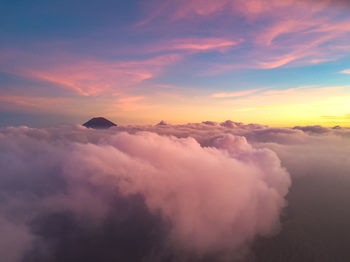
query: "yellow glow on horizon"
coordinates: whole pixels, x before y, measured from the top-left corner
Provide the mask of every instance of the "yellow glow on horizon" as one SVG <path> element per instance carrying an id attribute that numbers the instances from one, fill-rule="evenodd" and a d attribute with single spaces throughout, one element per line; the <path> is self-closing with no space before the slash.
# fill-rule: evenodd
<path id="1" fill-rule="evenodd" d="M 248 92 L 239 97 L 214 97 L 210 94 L 199 95 L 159 94 L 153 97 L 145 96 L 112 97 L 102 98 L 82 98 L 78 100 L 72 98 L 64 99 L 16 96 L 6 97 L 0 97 L 0 101 L 9 101 L 26 108 L 28 112 L 41 112 L 56 113 L 59 109 L 62 114 L 79 115 L 83 118 L 87 117 L 86 112 L 90 116 L 104 116 L 114 121 L 118 124 L 155 124 L 162 120 L 174 124 L 184 124 L 209 120 L 219 122 L 230 120 L 239 122 L 263 124 L 275 127 L 283 127 L 299 125 L 317 125 L 350 127 L 350 86 L 337 86 L 333 87 L 300 87 L 283 90 L 275 89 L 254 90 L 252 94 Z"/>
<path id="2" fill-rule="evenodd" d="M 222 99 L 214 98 L 210 96 L 189 98 L 184 96 L 180 102 L 179 99 L 157 98 L 152 102 L 152 106 L 147 107 L 146 105 L 140 110 L 124 112 L 128 116 L 124 124 L 140 123 L 138 124 L 154 124 L 162 120 L 174 124 L 183 124 L 191 122 L 198 122 L 209 120 L 221 122 L 229 119 L 237 122 L 265 124 L 271 126 L 318 125 L 331 126 L 340 125 L 346 127 L 350 127 L 350 88 L 349 86 L 337 86 L 335 87 L 301 87 L 282 90 L 267 90 L 261 93 L 233 99 Z M 110 116 L 117 120 L 123 113 L 123 112 L 113 113 L 112 111 Z"/>

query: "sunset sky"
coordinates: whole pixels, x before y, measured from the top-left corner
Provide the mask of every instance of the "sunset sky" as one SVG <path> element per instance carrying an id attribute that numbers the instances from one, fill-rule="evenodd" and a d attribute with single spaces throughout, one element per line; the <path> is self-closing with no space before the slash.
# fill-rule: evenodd
<path id="1" fill-rule="evenodd" d="M 79 0 L 34 1 L 2 0 L 0 10 L 0 126 L 15 125 L 44 126 L 63 124 L 82 123 L 94 116 L 104 116 L 119 124 L 154 124 L 162 120 L 172 123 L 198 122 L 207 120 L 222 121 L 229 119 L 249 123 L 257 123 L 276 126 L 313 125 L 336 126 L 350 126 L 350 6 L 347 1 L 311 0 L 141 0 L 116 1 L 110 0 L 93 1 Z"/>

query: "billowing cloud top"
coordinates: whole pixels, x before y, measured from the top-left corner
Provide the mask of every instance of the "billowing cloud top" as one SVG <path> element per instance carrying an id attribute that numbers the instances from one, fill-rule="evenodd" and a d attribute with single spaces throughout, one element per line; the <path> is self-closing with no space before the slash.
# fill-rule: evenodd
<path id="1" fill-rule="evenodd" d="M 318 127 L 297 127 L 293 129 L 279 129 L 228 121 L 220 123 L 207 121 L 177 126 L 166 124 L 151 126 L 119 126 L 104 130 L 93 130 L 78 126 L 44 129 L 36 129 L 25 127 L 11 127 L 0 130 L 1 197 L 0 204 L 0 227 L 2 231 L 0 253 L 8 261 L 41 261 L 61 257 L 68 261 L 87 258 L 112 260 L 122 257 L 124 261 L 163 261 L 167 257 L 181 256 L 184 261 L 195 260 L 205 255 L 221 261 L 221 254 L 240 257 L 244 249 L 258 236 L 264 237 L 278 233 L 281 210 L 286 206 L 286 198 L 291 182 L 288 170 L 294 178 L 310 175 L 310 169 L 314 175 L 329 173 L 342 175 L 349 167 L 348 155 L 349 131 L 342 128 L 330 129 Z"/>
<path id="2" fill-rule="evenodd" d="M 21 237 L 21 241 L 13 248 L 0 251 L 8 257 L 8 261 L 17 261 L 23 253 L 33 246 L 33 240 L 42 238 L 40 219 L 56 212 L 70 212 L 80 220 L 92 221 L 91 223 L 103 224 L 115 212 L 112 200 L 116 198 L 127 198 L 139 195 L 148 211 L 148 216 L 160 216 L 163 225 L 168 227 L 167 241 L 178 248 L 204 253 L 221 250 L 234 250 L 251 240 L 258 235 L 267 235 L 274 231 L 278 225 L 280 209 L 286 205 L 284 199 L 290 184 L 289 175 L 281 166 L 278 157 L 269 149 L 255 149 L 242 137 L 229 134 L 212 139 L 212 146 L 203 147 L 193 137 L 179 138 L 172 136 L 161 136 L 153 132 L 138 132 L 134 134 L 116 131 L 100 132 L 78 127 L 74 128 L 44 130 L 20 127 L 2 130 L 0 140 L 2 173 L 1 177 L 2 191 L 5 197 L 1 203 L 2 227 L 12 231 L 10 235 Z M 125 216 L 123 209 L 119 208 L 114 223 Z M 14 239 L 5 237 L 1 241 L 8 247 Z M 33 222 L 38 227 L 39 233 L 33 228 Z"/>

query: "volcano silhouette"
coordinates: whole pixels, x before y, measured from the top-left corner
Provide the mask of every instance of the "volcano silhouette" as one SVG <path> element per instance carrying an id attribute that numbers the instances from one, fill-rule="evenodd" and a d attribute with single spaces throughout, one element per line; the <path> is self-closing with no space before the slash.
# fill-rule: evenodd
<path id="1" fill-rule="evenodd" d="M 102 117 L 96 117 L 91 119 L 82 125 L 88 128 L 101 129 L 107 129 L 113 126 L 117 126 L 116 124 Z"/>

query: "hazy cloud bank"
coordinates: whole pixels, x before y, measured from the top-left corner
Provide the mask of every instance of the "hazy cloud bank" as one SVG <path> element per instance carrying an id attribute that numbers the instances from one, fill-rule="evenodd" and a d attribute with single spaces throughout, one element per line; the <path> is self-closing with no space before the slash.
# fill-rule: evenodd
<path id="1" fill-rule="evenodd" d="M 106 261 L 124 260 L 129 261 L 206 261 L 205 257 L 220 261 L 218 254 L 238 254 L 258 236 L 268 236 L 278 232 L 281 211 L 286 205 L 286 197 L 291 182 L 285 166 L 293 178 L 308 175 L 344 175 L 344 170 L 349 170 L 349 146 L 350 132 L 346 129 L 310 128 L 279 129 L 227 121 L 223 123 L 208 122 L 175 126 L 166 124 L 151 126 L 119 126 L 104 130 L 93 130 L 78 126 L 46 129 L 34 129 L 23 127 L 0 129 L 0 164 L 2 171 L 0 177 L 0 228 L 7 232 L 0 237 L 0 254 L 9 261 L 93 261 L 99 259 Z"/>
<path id="2" fill-rule="evenodd" d="M 255 149 L 242 137 L 226 134 L 211 140 L 212 146 L 202 147 L 193 137 L 181 138 L 170 136 L 161 136 L 153 132 L 139 132 L 132 134 L 116 130 L 100 131 L 86 129 L 81 127 L 50 129 L 32 129 L 25 127 L 2 129 L 0 141 L 2 174 L 1 178 L 1 218 L 7 229 L 18 235 L 22 242 L 13 244 L 13 239 L 5 236 L 0 240 L 11 248 L 2 251 L 13 261 L 19 261 L 19 253 L 26 254 L 36 244 L 40 253 L 40 239 L 50 238 L 47 232 L 54 229 L 43 229 L 51 219 L 52 214 L 70 214 L 69 218 L 79 226 L 88 223 L 98 227 L 102 226 L 113 217 L 117 221 L 133 215 L 128 213 L 134 204 L 126 204 L 119 208 L 114 202 L 127 201 L 136 196 L 140 206 L 132 212 L 139 213 L 138 208 L 143 208 L 144 216 L 156 221 L 154 225 L 159 231 L 164 228 L 164 238 L 169 245 L 177 249 L 203 254 L 225 250 L 234 251 L 258 235 L 268 235 L 278 228 L 280 211 L 286 204 L 284 199 L 290 184 L 289 174 L 280 166 L 279 158 L 270 149 Z M 56 239 L 52 239 L 52 249 L 57 251 Z"/>

